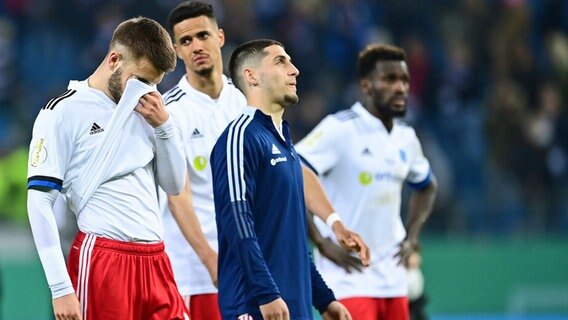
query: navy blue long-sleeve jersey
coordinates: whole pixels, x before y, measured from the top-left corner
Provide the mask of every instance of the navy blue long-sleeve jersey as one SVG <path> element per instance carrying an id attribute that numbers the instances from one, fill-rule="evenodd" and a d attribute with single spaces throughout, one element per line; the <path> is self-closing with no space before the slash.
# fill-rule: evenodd
<path id="1" fill-rule="evenodd" d="M 211 156 L 214 195 L 219 244 L 218 271 L 219 304 L 223 319 L 234 319 L 243 314 L 249 314 L 255 319 L 262 319 L 259 307 L 280 297 L 286 302 L 292 320 L 312 319 L 311 304 L 322 312 L 335 298 L 316 269 L 309 254 L 307 239 L 306 211 L 303 190 L 303 180 L 300 159 L 293 147 L 287 122 L 283 123 L 284 141 L 278 133 L 270 117 L 255 108 L 247 107 L 242 115 L 229 124 L 214 146 Z"/>

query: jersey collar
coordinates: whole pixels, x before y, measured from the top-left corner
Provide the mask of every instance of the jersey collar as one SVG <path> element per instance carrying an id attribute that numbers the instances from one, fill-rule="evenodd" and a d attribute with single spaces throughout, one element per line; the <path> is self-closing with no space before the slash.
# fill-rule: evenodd
<path id="1" fill-rule="evenodd" d="M 368 128 L 382 131 L 388 134 L 388 132 L 384 125 L 382 121 L 373 115 L 358 101 L 351 107 L 352 111 L 358 114 Z M 393 125 L 393 131 L 395 126 Z"/>
<path id="2" fill-rule="evenodd" d="M 223 99 L 225 95 L 229 94 L 227 91 L 228 85 L 228 78 L 224 75 L 222 75 L 222 79 L 223 85 L 218 99 L 213 99 L 206 94 L 192 87 L 189 83 L 186 74 L 179 80 L 179 87 L 194 101 L 199 105 L 206 106 L 217 106 L 219 101 Z"/>
<path id="3" fill-rule="evenodd" d="M 282 136 L 280 134 L 277 130 L 270 116 L 265 114 L 257 108 L 248 106 L 243 109 L 243 113 L 252 116 L 256 119 L 267 129 L 275 135 L 278 139 L 282 140 Z M 284 142 L 289 145 L 292 145 L 292 141 L 291 138 L 289 125 L 287 121 L 283 119 L 282 122 L 282 133 L 284 136 L 285 140 Z"/>

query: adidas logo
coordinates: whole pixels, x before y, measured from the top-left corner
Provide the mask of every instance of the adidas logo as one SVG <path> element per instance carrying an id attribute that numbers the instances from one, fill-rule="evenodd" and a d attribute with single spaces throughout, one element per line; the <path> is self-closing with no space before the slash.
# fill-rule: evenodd
<path id="1" fill-rule="evenodd" d="M 362 152 L 362 155 L 368 156 L 372 155 L 372 154 L 368 148 L 366 146 Z"/>
<path id="2" fill-rule="evenodd" d="M 272 145 L 272 154 L 281 154 L 280 150 L 273 144 Z"/>
<path id="3" fill-rule="evenodd" d="M 98 123 L 93 123 L 90 130 L 90 135 L 93 135 L 99 133 L 104 132 L 104 129 L 97 124 Z"/>
<path id="4" fill-rule="evenodd" d="M 198 138 L 203 137 L 203 136 L 197 128 L 195 128 L 191 135 L 191 138 Z"/>

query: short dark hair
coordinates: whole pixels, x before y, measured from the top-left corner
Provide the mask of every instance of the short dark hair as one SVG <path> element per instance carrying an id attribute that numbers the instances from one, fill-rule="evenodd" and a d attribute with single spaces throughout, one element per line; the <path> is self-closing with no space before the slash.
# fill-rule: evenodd
<path id="1" fill-rule="evenodd" d="M 174 26 L 184 20 L 198 17 L 205 16 L 216 22 L 216 19 L 213 7 L 210 4 L 198 1 L 184 1 L 174 8 L 169 14 L 168 19 L 168 23 L 169 29 L 173 37 L 173 30 Z"/>
<path id="2" fill-rule="evenodd" d="M 402 48 L 391 45 L 383 44 L 371 44 L 361 50 L 358 56 L 357 66 L 357 70 L 359 78 L 360 79 L 368 77 L 371 72 L 375 69 L 377 62 L 382 61 L 406 61 L 406 53 Z"/>
<path id="3" fill-rule="evenodd" d="M 253 60 L 257 63 L 262 58 L 268 54 L 264 49 L 273 45 L 277 45 L 283 48 L 285 47 L 279 41 L 268 39 L 257 39 L 242 44 L 235 49 L 231 55 L 229 65 L 230 76 L 234 85 L 244 93 L 245 84 L 241 73 L 244 62 Z"/>
<path id="4" fill-rule="evenodd" d="M 114 31 L 110 44 L 110 49 L 120 45 L 125 47 L 134 60 L 138 60 L 147 58 L 154 67 L 160 71 L 167 73 L 174 70 L 177 62 L 177 57 L 170 38 L 167 32 L 159 23 L 152 19 L 144 17 L 137 17 L 122 22 Z"/>

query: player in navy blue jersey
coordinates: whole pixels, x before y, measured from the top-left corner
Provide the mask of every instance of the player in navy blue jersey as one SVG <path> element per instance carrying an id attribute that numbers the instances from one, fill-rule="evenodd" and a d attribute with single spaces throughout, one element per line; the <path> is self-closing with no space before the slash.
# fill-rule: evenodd
<path id="1" fill-rule="evenodd" d="M 298 102 L 296 91 L 296 78 L 299 73 L 280 43 L 273 40 L 255 40 L 239 46 L 232 54 L 229 69 L 234 83 L 245 95 L 249 107 L 227 127 L 216 143 L 211 155 L 214 196 L 219 245 L 219 303 L 223 319 L 312 319 L 311 305 L 315 307 L 328 319 L 352 319 L 345 307 L 338 302 L 317 271 L 310 257 L 307 241 L 306 213 L 301 162 L 291 142 L 288 124 L 282 120 L 284 109 Z"/>

